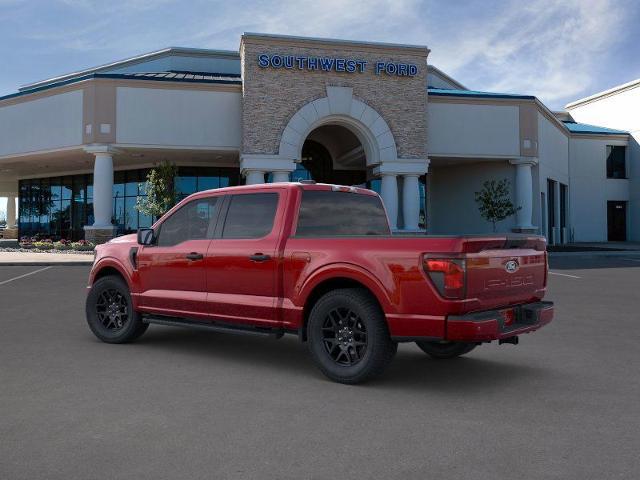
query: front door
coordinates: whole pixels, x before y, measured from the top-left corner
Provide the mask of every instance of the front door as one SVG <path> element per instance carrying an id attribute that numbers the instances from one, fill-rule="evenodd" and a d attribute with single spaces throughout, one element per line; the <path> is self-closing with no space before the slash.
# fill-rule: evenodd
<path id="1" fill-rule="evenodd" d="M 608 238 L 609 241 L 626 241 L 626 229 L 627 231 L 626 218 L 627 202 L 621 201 L 607 201 L 607 208 Z"/>
<path id="2" fill-rule="evenodd" d="M 277 305 L 278 242 L 280 238 L 286 189 L 273 189 L 268 192 L 254 193 L 250 191 L 228 196 L 226 211 L 221 213 L 220 224 L 216 237 L 211 243 L 206 271 L 209 311 L 216 320 L 272 326 L 278 322 L 276 311 Z"/>
<path id="3" fill-rule="evenodd" d="M 148 312 L 181 317 L 204 318 L 208 317 L 206 298 L 206 285 L 205 264 L 210 243 L 214 233 L 218 209 L 218 197 L 210 197 L 192 200 L 173 212 L 156 227 L 156 244 L 140 247 L 137 256 L 138 271 L 140 288 L 139 299 L 141 310 Z"/>

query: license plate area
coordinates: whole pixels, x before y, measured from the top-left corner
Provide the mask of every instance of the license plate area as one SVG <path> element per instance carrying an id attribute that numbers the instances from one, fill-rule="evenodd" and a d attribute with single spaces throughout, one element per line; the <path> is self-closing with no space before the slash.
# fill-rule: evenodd
<path id="1" fill-rule="evenodd" d="M 503 309 L 498 312 L 502 315 L 503 323 L 503 328 L 506 329 L 513 327 L 513 325 L 518 323 L 518 313 L 519 309 L 513 307 L 511 308 Z"/>

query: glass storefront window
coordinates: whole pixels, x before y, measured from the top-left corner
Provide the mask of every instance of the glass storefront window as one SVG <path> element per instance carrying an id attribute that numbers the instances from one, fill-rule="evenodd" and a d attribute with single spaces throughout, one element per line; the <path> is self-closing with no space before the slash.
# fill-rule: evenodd
<path id="1" fill-rule="evenodd" d="M 114 198 L 124 198 L 125 194 L 125 172 L 121 171 L 114 172 L 113 194 Z"/>
<path id="2" fill-rule="evenodd" d="M 175 187 L 179 198 L 181 199 L 197 191 L 197 177 L 193 176 L 179 176 L 175 178 Z"/>
<path id="3" fill-rule="evenodd" d="M 208 176 L 198 177 L 198 191 L 220 188 L 219 177 Z"/>
<path id="4" fill-rule="evenodd" d="M 55 240 L 63 238 L 76 240 L 84 237 L 83 227 L 94 223 L 93 206 L 93 175 L 74 175 L 41 179 L 20 180 L 19 188 L 19 228 L 21 236 L 36 236 L 49 237 Z M 113 193 L 113 222 L 118 234 L 133 233 L 140 227 L 150 227 L 155 219 L 136 211 L 137 198 L 146 196 L 146 177 L 149 169 L 115 171 Z M 239 184 L 239 173 L 237 168 L 180 167 L 176 179 L 181 194 L 186 195 L 198 191 Z"/>

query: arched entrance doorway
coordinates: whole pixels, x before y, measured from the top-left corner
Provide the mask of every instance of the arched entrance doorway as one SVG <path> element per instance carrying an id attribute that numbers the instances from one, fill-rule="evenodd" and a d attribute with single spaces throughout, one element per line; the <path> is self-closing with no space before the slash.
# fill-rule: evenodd
<path id="1" fill-rule="evenodd" d="M 367 162 L 365 150 L 360 140 L 350 129 L 341 125 L 333 124 L 326 124 L 318 127 L 311 131 L 303 143 L 297 174 L 306 179 L 312 179 L 318 182 L 345 185 L 358 185 L 379 190 L 379 181 L 372 178 L 371 169 L 367 167 Z"/>

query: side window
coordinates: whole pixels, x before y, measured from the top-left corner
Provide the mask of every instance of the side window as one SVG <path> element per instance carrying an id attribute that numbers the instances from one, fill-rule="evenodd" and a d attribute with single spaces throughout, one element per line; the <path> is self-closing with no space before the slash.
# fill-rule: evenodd
<path id="1" fill-rule="evenodd" d="M 626 154 L 626 146 L 607 146 L 607 178 L 618 179 L 623 179 L 627 177 L 625 160 Z"/>
<path id="2" fill-rule="evenodd" d="M 273 227 L 278 201 L 278 193 L 261 193 L 255 194 L 232 195 L 222 235 L 222 238 L 249 239 L 263 237 L 270 233 Z"/>
<path id="3" fill-rule="evenodd" d="M 173 246 L 188 240 L 203 239 L 212 238 L 215 225 L 216 215 L 216 208 L 218 201 L 218 197 L 211 197 L 191 201 L 183 206 L 169 217 L 161 224 L 157 244 L 160 246 Z"/>

